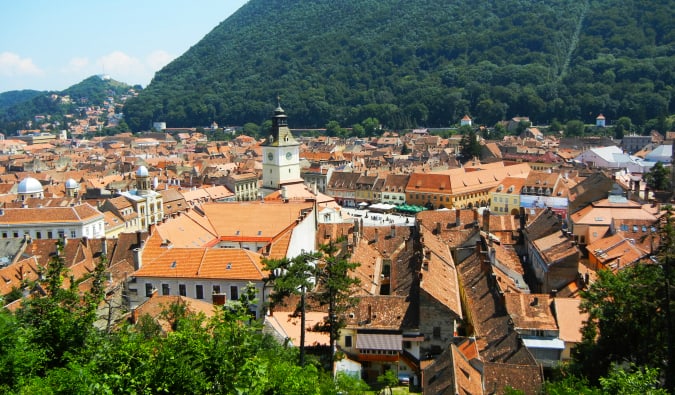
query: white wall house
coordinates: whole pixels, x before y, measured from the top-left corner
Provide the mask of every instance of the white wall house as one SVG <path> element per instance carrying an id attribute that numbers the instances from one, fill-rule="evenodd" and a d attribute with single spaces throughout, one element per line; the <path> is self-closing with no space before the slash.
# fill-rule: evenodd
<path id="1" fill-rule="evenodd" d="M 22 238 L 27 235 L 34 239 L 48 239 L 67 238 L 72 239 L 85 237 L 90 238 L 100 238 L 105 237 L 104 220 L 104 215 L 88 203 L 83 203 L 75 206 L 63 207 L 9 208 L 0 209 L 0 238 Z"/>
<path id="2" fill-rule="evenodd" d="M 214 301 L 214 295 L 223 296 L 228 301 L 239 300 L 250 283 L 255 288 L 257 302 L 253 308 L 257 318 L 261 317 L 264 279 L 268 276 L 262 269 L 262 255 L 243 249 L 191 248 L 175 248 L 163 241 L 156 231 L 147 241 L 143 248 L 138 248 L 135 252 L 135 266 L 136 270 L 127 285 L 129 291 L 131 308 L 135 308 L 150 297 L 155 292 L 161 295 L 179 295 L 210 302 Z"/>
<path id="3" fill-rule="evenodd" d="M 584 152 L 575 158 L 575 161 L 599 168 L 616 169 L 626 169 L 632 173 L 643 173 L 647 171 L 653 166 L 652 162 L 645 161 L 640 158 L 629 155 L 623 152 L 621 148 L 614 146 L 592 148 Z"/>

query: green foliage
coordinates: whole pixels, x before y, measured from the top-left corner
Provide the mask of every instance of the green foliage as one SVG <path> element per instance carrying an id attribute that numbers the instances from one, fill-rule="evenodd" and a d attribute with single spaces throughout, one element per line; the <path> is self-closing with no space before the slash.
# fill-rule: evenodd
<path id="1" fill-rule="evenodd" d="M 627 361 L 640 365 L 662 367 L 662 362 L 666 356 L 665 343 L 665 317 L 663 309 L 664 278 L 662 269 L 656 265 L 637 265 L 623 269 L 615 274 L 609 271 L 598 271 L 598 278 L 587 291 L 582 292 L 583 301 L 580 308 L 589 314 L 589 319 L 583 330 L 583 343 L 578 347 L 575 357 L 584 371 L 592 380 L 607 374 L 612 363 Z"/>
<path id="2" fill-rule="evenodd" d="M 479 159 L 481 151 L 481 146 L 478 140 L 478 136 L 475 130 L 468 126 L 464 126 L 460 128 L 460 133 L 462 133 L 461 148 L 460 154 L 463 162 L 468 161 L 475 157 Z"/>
<path id="3" fill-rule="evenodd" d="M 204 315 L 191 313 L 181 304 L 166 306 L 164 316 L 173 319 L 175 329 L 161 336 L 158 332 L 148 337 L 147 328 L 126 324 L 108 333 L 82 327 L 87 336 L 81 342 L 70 342 L 59 363 L 54 363 L 54 347 L 46 348 L 44 340 L 37 337 L 45 332 L 25 319 L 29 312 L 23 312 L 20 320 L 7 310 L 0 311 L 0 392 L 5 393 L 60 394 L 85 393 L 118 394 L 153 394 L 158 393 L 193 394 L 270 394 L 274 393 L 303 394 L 335 394 L 337 386 L 329 374 L 314 364 L 296 365 L 297 351 L 280 345 L 270 337 L 262 334 L 260 322 L 251 320 L 249 312 L 254 302 L 255 289 L 249 286 L 239 300 L 217 308 L 214 317 L 207 319 Z M 40 304 L 42 318 L 57 317 L 46 325 L 55 333 L 69 333 L 78 316 L 65 317 L 60 304 Z M 61 292 L 56 292 L 46 299 L 63 298 Z M 60 346 L 64 345 L 64 340 L 51 336 Z M 78 318 L 87 317 L 87 311 L 82 311 Z M 49 271 L 51 276 L 59 271 Z M 35 309 L 36 305 L 32 304 L 29 309 Z"/>
<path id="4" fill-rule="evenodd" d="M 373 117 L 370 117 L 363 120 L 362 124 L 364 128 L 365 132 L 367 136 L 373 136 L 380 132 L 380 123 L 378 119 Z"/>
<path id="5" fill-rule="evenodd" d="M 214 119 L 223 124 L 259 123 L 268 118 L 276 104 L 275 95 L 281 95 L 293 126 L 320 128 L 332 119 L 343 125 L 352 125 L 374 116 L 387 128 L 401 129 L 421 125 L 442 127 L 456 124 L 465 113 L 473 114 L 479 123 L 491 125 L 502 119 L 525 114 L 540 124 L 556 118 L 564 122 L 574 119 L 590 124 L 600 112 L 611 120 L 627 115 L 638 126 L 673 114 L 672 92 L 674 79 L 675 57 L 672 51 L 674 10 L 668 2 L 601 0 L 592 2 L 564 0 L 530 2 L 507 0 L 496 2 L 415 2 L 396 0 L 365 0 L 356 2 L 312 1 L 272 1 L 252 0 L 187 51 L 155 75 L 154 81 L 125 107 L 129 125 L 136 131 L 148 127 L 153 120 L 165 120 L 173 126 L 207 125 Z"/>
<path id="6" fill-rule="evenodd" d="M 583 136 L 585 132 L 585 126 L 583 122 L 579 120 L 571 120 L 566 123 L 565 130 L 565 136 L 568 137 L 579 136 Z"/>
<path id="7" fill-rule="evenodd" d="M 357 377 L 338 372 L 335 379 L 336 385 L 338 392 L 347 395 L 363 395 L 366 391 L 370 389 L 368 385 L 361 379 Z"/>
<path id="8" fill-rule="evenodd" d="M 243 134 L 253 137 L 258 137 L 260 132 L 260 128 L 261 127 L 256 124 L 251 122 L 248 122 L 244 124 L 243 129 Z"/>
<path id="9" fill-rule="evenodd" d="M 329 136 L 341 136 L 344 134 L 343 130 L 338 122 L 334 120 L 330 120 L 325 126 L 326 130 L 326 135 Z"/>
<path id="10" fill-rule="evenodd" d="M 609 377 L 611 367 L 616 364 L 629 364 L 640 367 L 643 377 L 651 377 L 654 369 L 665 372 L 666 388 L 671 389 L 675 387 L 672 364 L 674 345 L 672 317 L 673 312 L 672 293 L 673 275 L 672 266 L 675 256 L 675 231 L 672 214 L 670 210 L 665 213 L 659 226 L 660 245 L 657 256 L 658 264 L 643 263 L 624 268 L 616 273 L 605 271 L 598 272 L 598 279 L 585 291 L 581 293 L 583 299 L 580 308 L 590 316 L 582 330 L 583 342 L 575 348 L 573 369 L 586 377 L 594 384 L 601 377 Z"/>
<path id="11" fill-rule="evenodd" d="M 644 179 L 649 187 L 653 190 L 666 191 L 671 189 L 670 173 L 673 169 L 670 167 L 665 167 L 661 162 L 657 162 L 649 171 L 644 174 Z"/>
<path id="12" fill-rule="evenodd" d="M 398 378 L 396 373 L 393 369 L 388 369 L 382 374 L 377 377 L 377 382 L 384 386 L 388 389 L 390 394 L 392 394 L 392 388 L 398 384 Z"/>
<path id="13" fill-rule="evenodd" d="M 617 366 L 614 366 L 607 377 L 600 378 L 600 384 L 605 394 L 626 395 L 640 394 L 653 395 L 666 395 L 669 393 L 664 389 L 656 388 L 659 384 L 659 373 L 658 369 L 646 367 L 643 370 L 632 366 L 629 372 Z"/>
<path id="14" fill-rule="evenodd" d="M 63 126 L 67 121 L 65 114 L 75 114 L 78 106 L 102 106 L 104 101 L 110 96 L 115 97 L 127 92 L 131 87 L 126 84 L 112 80 L 104 80 L 97 76 L 92 76 L 60 92 L 14 91 L 0 94 L 0 131 L 13 133 L 18 129 L 26 128 L 26 122 L 34 119 L 34 115 L 50 115 L 50 122 L 58 122 Z M 70 102 L 66 103 L 52 98 L 52 93 L 61 97 L 70 95 Z M 129 128 L 125 125 L 120 125 L 119 130 L 128 132 Z M 117 131 L 119 128 L 112 128 L 111 131 Z"/>
<path id="15" fill-rule="evenodd" d="M 305 253 L 290 259 L 286 258 L 278 259 L 264 259 L 264 268 L 274 274 L 272 278 L 274 290 L 270 297 L 273 306 L 284 301 L 289 295 L 299 295 L 307 293 L 309 298 L 316 300 L 321 306 L 328 306 L 328 319 L 313 330 L 329 332 L 331 346 L 339 337 L 339 333 L 345 324 L 345 312 L 359 301 L 351 295 L 351 288 L 360 282 L 350 274 L 359 266 L 359 263 L 349 261 L 349 255 L 342 247 L 342 240 L 320 246 L 319 251 L 314 253 Z M 303 297 L 300 303 L 296 308 L 296 312 L 304 313 Z M 332 367 L 333 354 L 330 358 Z M 303 353 L 300 358 L 303 363 Z"/>

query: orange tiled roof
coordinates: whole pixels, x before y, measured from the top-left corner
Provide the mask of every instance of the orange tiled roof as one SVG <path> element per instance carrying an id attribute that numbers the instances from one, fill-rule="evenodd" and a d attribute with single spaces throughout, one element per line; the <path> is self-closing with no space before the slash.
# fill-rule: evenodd
<path id="1" fill-rule="evenodd" d="M 216 234 L 222 238 L 247 237 L 271 239 L 279 234 L 301 217 L 301 212 L 312 209 L 313 202 L 291 202 L 287 203 L 275 202 L 240 202 L 236 203 L 207 203 L 201 206 L 214 229 Z"/>
<path id="2" fill-rule="evenodd" d="M 268 275 L 262 268 L 261 260 L 262 255 L 243 249 L 178 248 L 168 248 L 159 246 L 154 242 L 148 239 L 148 243 L 144 249 L 142 258 L 143 262 L 142 267 L 134 273 L 136 277 L 173 278 L 229 279 L 234 280 L 261 281 Z"/>

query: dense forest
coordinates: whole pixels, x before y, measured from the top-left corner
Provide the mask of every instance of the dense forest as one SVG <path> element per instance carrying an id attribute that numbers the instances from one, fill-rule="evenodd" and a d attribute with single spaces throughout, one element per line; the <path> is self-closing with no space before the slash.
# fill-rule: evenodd
<path id="1" fill-rule="evenodd" d="M 207 125 L 213 121 L 226 125 L 264 122 L 269 116 L 279 95 L 295 127 L 323 127 L 331 119 L 348 126 L 374 116 L 389 128 L 406 128 L 420 125 L 442 127 L 456 124 L 464 114 L 470 114 L 476 122 L 492 126 L 496 121 L 514 116 L 528 116 L 537 123 L 578 120 L 590 123 L 602 112 L 610 122 L 625 115 L 637 126 L 656 125 L 674 111 L 673 93 L 675 62 L 675 9 L 670 1 L 566 0 L 508 0 L 489 2 L 456 2 L 384 0 L 341 1 L 251 0 L 181 56 L 157 73 L 149 86 L 125 106 L 126 121 L 133 130 L 148 129 L 153 121 L 165 121 L 173 127 Z"/>

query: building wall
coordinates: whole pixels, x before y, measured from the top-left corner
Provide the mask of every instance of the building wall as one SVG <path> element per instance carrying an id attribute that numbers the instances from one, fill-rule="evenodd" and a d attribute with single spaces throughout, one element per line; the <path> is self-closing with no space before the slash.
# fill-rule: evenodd
<path id="1" fill-rule="evenodd" d="M 498 215 L 507 215 L 514 214 L 519 212 L 520 202 L 520 195 L 518 194 L 500 193 L 496 192 L 492 192 L 489 194 L 490 206 L 490 213 Z M 516 211 L 512 213 L 515 208 Z"/>
<path id="2" fill-rule="evenodd" d="M 286 257 L 291 258 L 298 256 L 303 252 L 312 252 L 316 251 L 315 243 L 316 237 L 316 231 L 317 225 L 315 215 L 315 211 L 311 210 L 299 224 L 293 229 Z"/>
<path id="3" fill-rule="evenodd" d="M 421 333 L 425 335 L 425 340 L 420 346 L 420 355 L 423 359 L 427 354 L 436 355 L 440 354 L 453 341 L 456 322 L 456 314 L 451 311 L 436 300 L 423 290 L 420 290 L 420 307 L 419 328 Z"/>
<path id="4" fill-rule="evenodd" d="M 6 224 L 0 228 L 0 238 L 23 238 L 25 234 L 29 235 L 32 239 L 56 239 L 64 237 L 69 239 L 73 239 L 85 237 L 92 238 L 101 238 L 105 237 L 105 233 L 103 217 L 99 219 L 75 224 L 44 223 Z"/>
<path id="5" fill-rule="evenodd" d="M 154 278 L 136 277 L 128 286 L 130 293 L 130 298 L 131 308 L 135 308 L 149 298 L 146 294 L 146 286 L 150 286 L 155 289 L 159 295 L 164 295 L 163 290 L 163 286 L 168 286 L 169 291 L 169 295 L 180 295 L 180 284 L 185 285 L 186 292 L 185 296 L 191 298 L 212 302 L 212 298 L 214 293 L 214 286 L 220 286 L 220 294 L 225 294 L 228 300 L 232 300 L 231 287 L 237 287 L 238 297 L 241 297 L 245 291 L 246 287 L 250 282 L 245 280 L 209 279 L 173 278 L 168 277 L 162 278 Z M 260 281 L 253 283 L 256 289 L 256 298 L 258 301 L 262 300 L 262 293 L 263 283 Z M 262 303 L 259 302 L 255 307 L 258 318 L 262 316 Z M 197 298 L 197 285 L 201 285 L 203 292 L 203 298 Z"/>

